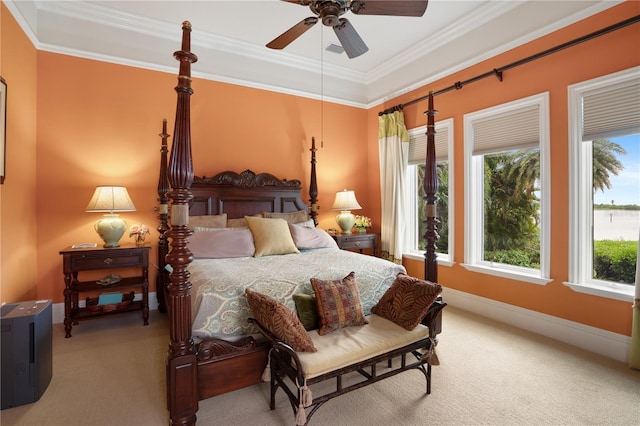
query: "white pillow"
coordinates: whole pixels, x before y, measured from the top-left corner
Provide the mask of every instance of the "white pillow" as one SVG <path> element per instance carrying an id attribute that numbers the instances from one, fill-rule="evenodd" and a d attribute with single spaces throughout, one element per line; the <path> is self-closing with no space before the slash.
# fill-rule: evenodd
<path id="1" fill-rule="evenodd" d="M 295 244 L 298 249 L 329 248 L 338 248 L 337 244 L 335 241 L 327 232 L 320 228 L 312 228 L 299 224 L 289 224 L 290 231 Z"/>
<path id="2" fill-rule="evenodd" d="M 204 231 L 196 232 L 188 238 L 188 247 L 195 258 L 223 258 L 250 257 L 254 255 L 255 248 L 251 231 L 247 228 L 228 228 L 212 231 Z"/>

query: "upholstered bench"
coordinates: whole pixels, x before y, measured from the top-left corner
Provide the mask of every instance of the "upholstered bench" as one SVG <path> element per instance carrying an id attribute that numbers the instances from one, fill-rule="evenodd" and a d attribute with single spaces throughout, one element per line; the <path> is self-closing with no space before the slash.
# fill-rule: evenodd
<path id="1" fill-rule="evenodd" d="M 322 328 L 315 330 L 305 330 L 292 311 L 265 296 L 248 290 L 247 297 L 256 318 L 252 320 L 271 344 L 269 362 L 262 379 L 270 382 L 270 408 L 275 410 L 275 394 L 281 387 L 288 397 L 296 417 L 296 426 L 306 425 L 314 413 L 326 402 L 333 398 L 411 369 L 416 369 L 422 372 L 426 380 L 426 394 L 431 393 L 431 366 L 438 363 L 435 353 L 436 335 L 440 331 L 441 311 L 447 305 L 437 295 L 441 289 L 439 285 L 422 281 L 403 275 L 402 280 L 398 278 L 369 315 L 360 319 L 357 325 L 344 326 L 323 333 Z M 419 311 L 420 317 L 407 323 L 402 306 L 416 306 L 416 294 L 424 290 L 424 283 L 435 287 L 428 289 L 433 295 L 428 305 Z M 335 388 L 320 395 L 313 395 L 310 386 L 335 378 Z M 344 375 L 357 371 L 361 376 L 353 375 L 343 381 Z M 396 357 L 400 362 L 394 366 Z M 319 289 L 314 286 L 317 295 Z"/>

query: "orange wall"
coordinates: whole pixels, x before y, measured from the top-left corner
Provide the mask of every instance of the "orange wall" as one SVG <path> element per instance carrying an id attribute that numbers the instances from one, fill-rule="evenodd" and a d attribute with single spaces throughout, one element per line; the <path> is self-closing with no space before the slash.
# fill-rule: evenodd
<path id="1" fill-rule="evenodd" d="M 38 298 L 37 277 L 38 262 L 37 241 L 38 224 L 36 218 L 37 195 L 36 178 L 36 151 L 37 51 L 13 18 L 3 2 L 0 6 L 0 73 L 8 85 L 6 136 L 6 182 L 0 186 L 0 302 L 12 302 Z"/>
<path id="2" fill-rule="evenodd" d="M 100 216 L 83 212 L 95 186 L 102 184 L 121 184 L 127 187 L 138 211 L 120 215 L 130 223 L 142 222 L 155 228 L 160 139 L 163 118 L 168 118 L 168 133 L 173 133 L 178 62 L 174 75 L 44 52 L 38 52 L 38 207 L 39 297 L 62 301 L 63 282 L 59 250 L 71 244 L 81 242 L 100 242 L 92 226 Z M 258 173 L 268 171 L 280 177 L 303 180 L 303 198 L 308 199 L 311 137 L 315 136 L 319 148 L 321 139 L 320 102 L 313 100 L 215 82 L 195 79 L 192 85 L 195 91 L 191 104 L 192 151 L 195 174 L 211 176 L 225 170 L 241 171 L 248 168 Z M 318 181 L 321 203 L 320 226 L 333 226 L 333 215 L 329 209 L 335 193 L 346 185 L 365 194 L 366 181 L 358 179 L 358 171 L 366 168 L 358 153 L 366 148 L 366 110 L 327 103 L 324 107 L 325 121 L 341 124 L 324 127 L 324 147 L 318 150 Z M 152 259 L 158 256 L 153 248 Z"/>
<path id="3" fill-rule="evenodd" d="M 449 92 L 435 97 L 435 107 L 439 112 L 435 120 L 454 118 L 455 226 L 455 265 L 451 267 L 439 266 L 438 278 L 443 286 L 630 336 L 632 311 L 629 303 L 578 293 L 563 285 L 568 279 L 568 260 L 569 162 L 567 85 L 640 65 L 640 24 L 635 24 L 620 30 L 505 72 L 502 83 L 494 76 L 466 86 L 462 90 Z M 551 143 L 551 256 L 550 275 L 553 280 L 546 287 L 468 271 L 460 265 L 464 260 L 464 184 L 463 121 L 464 114 L 546 91 L 550 91 Z M 463 81 L 616 23 L 640 13 L 640 2 L 628 2 L 598 15 L 443 79 L 369 112 L 369 131 L 372 135 L 375 130 L 373 115 L 383 108 L 414 99 L 450 86 L 457 81 Z M 423 114 L 428 107 L 425 101 L 404 108 L 405 120 L 408 128 L 424 125 L 427 121 Z M 405 265 L 413 275 L 424 277 L 423 262 L 405 259 Z M 374 144 L 374 138 L 370 137 L 370 147 Z"/>

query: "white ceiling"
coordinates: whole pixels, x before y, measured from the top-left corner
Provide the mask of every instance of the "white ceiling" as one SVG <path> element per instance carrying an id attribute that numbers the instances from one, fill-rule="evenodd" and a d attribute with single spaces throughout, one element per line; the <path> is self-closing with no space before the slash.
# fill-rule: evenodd
<path id="1" fill-rule="evenodd" d="M 192 67 L 192 76 L 321 99 L 367 108 L 430 82 L 621 3 L 616 0 L 557 0 L 553 1 L 531 0 L 431 0 L 423 17 L 394 17 L 345 14 L 370 49 L 357 59 L 325 51 L 329 44 L 340 45 L 333 30 L 318 23 L 283 50 L 270 50 L 264 45 L 304 18 L 313 15 L 308 7 L 277 0 L 189 1 L 180 0 L 110 1 L 2 0 L 39 50 L 48 51 L 176 73 L 179 65 L 171 56 L 180 46 L 182 21 L 187 20 L 193 24 L 191 51 L 200 58 Z"/>

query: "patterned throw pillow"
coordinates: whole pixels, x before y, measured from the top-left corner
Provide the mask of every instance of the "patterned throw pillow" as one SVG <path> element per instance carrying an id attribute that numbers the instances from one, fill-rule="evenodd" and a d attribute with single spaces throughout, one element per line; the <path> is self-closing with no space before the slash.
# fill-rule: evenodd
<path id="1" fill-rule="evenodd" d="M 247 288 L 245 291 L 248 303 L 255 318 L 262 326 L 266 328 L 280 340 L 292 347 L 295 351 L 304 352 L 315 352 L 317 351 L 310 337 L 295 313 L 289 308 L 270 297 Z"/>
<path id="2" fill-rule="evenodd" d="M 429 308 L 435 300 L 442 290 L 442 288 L 440 284 L 418 279 L 407 275 L 403 273 L 399 273 L 390 287 L 383 295 L 378 303 L 371 310 L 372 313 L 387 319 L 408 330 L 412 330 L 419 324 Z"/>
<path id="3" fill-rule="evenodd" d="M 318 333 L 320 335 L 324 335 L 343 327 L 364 325 L 369 323 L 364 316 L 359 293 L 355 277 L 355 273 L 353 271 L 341 280 L 323 280 L 311 278 L 311 284 L 314 289 L 320 322 Z"/>

